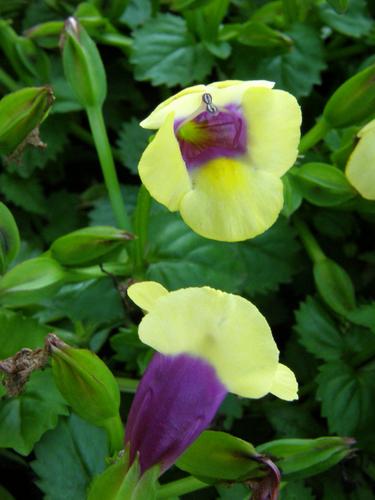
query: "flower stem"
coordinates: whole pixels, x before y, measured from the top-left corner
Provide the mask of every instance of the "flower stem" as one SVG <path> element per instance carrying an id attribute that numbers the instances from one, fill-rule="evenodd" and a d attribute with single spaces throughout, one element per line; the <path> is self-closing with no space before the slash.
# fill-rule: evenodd
<path id="1" fill-rule="evenodd" d="M 188 477 L 171 482 L 160 486 L 157 492 L 157 499 L 169 498 L 178 496 L 199 490 L 205 488 L 212 486 L 199 480 L 192 476 L 188 476 Z"/>
<path id="2" fill-rule="evenodd" d="M 321 140 L 331 128 L 325 119 L 322 116 L 315 124 L 301 139 L 299 147 L 299 152 L 304 153 L 311 148 Z"/>
<path id="3" fill-rule="evenodd" d="M 314 263 L 316 263 L 326 258 L 325 254 L 320 247 L 316 239 L 311 232 L 307 225 L 296 215 L 293 219 L 294 226 L 308 254 Z"/>
<path id="4" fill-rule="evenodd" d="M 116 380 L 119 386 L 120 391 L 123 392 L 131 393 L 135 393 L 138 386 L 139 382 L 138 380 L 128 378 L 120 377 L 116 377 Z"/>
<path id="5" fill-rule="evenodd" d="M 119 415 L 108 419 L 107 419 L 103 425 L 107 432 L 109 440 L 110 453 L 113 454 L 117 452 L 123 448 L 124 444 L 124 426 Z"/>
<path id="6" fill-rule="evenodd" d="M 101 166 L 111 205 L 119 228 L 123 229 L 130 230 L 131 226 L 129 218 L 125 208 L 115 168 L 114 160 L 109 142 L 101 108 L 97 107 L 90 107 L 86 109 L 91 130 Z"/>
<path id="7" fill-rule="evenodd" d="M 145 187 L 142 184 L 138 193 L 137 204 L 134 217 L 134 230 L 136 237 L 134 244 L 134 270 L 137 277 L 143 277 L 144 268 L 144 264 L 145 247 L 147 239 L 148 229 L 149 215 L 151 203 L 151 198 L 149 193 Z"/>

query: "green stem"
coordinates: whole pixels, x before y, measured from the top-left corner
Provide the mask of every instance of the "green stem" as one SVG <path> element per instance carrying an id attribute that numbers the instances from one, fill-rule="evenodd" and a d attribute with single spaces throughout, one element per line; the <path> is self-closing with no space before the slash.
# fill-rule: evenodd
<path id="1" fill-rule="evenodd" d="M 104 177 L 105 182 L 108 192 L 111 204 L 118 226 L 122 229 L 130 230 L 131 226 L 129 218 L 126 211 L 120 188 L 119 182 L 117 176 L 113 157 L 107 134 L 102 112 L 101 107 L 90 107 L 86 109 L 91 130 Z"/>
<path id="2" fill-rule="evenodd" d="M 144 259 L 148 230 L 149 216 L 151 204 L 151 198 L 149 193 L 145 187 L 142 184 L 138 193 L 137 204 L 134 217 L 134 230 L 136 237 L 134 244 L 134 261 L 135 273 L 139 278 L 143 277 L 145 264 Z"/>
<path id="3" fill-rule="evenodd" d="M 124 426 L 119 415 L 116 416 L 108 419 L 104 422 L 103 426 L 106 430 L 109 438 L 110 453 L 113 454 L 121 450 L 124 446 Z"/>
<path id="4" fill-rule="evenodd" d="M 0 69 L 0 83 L 10 91 L 15 91 L 19 89 L 19 86 L 15 80 L 11 77 L 1 68 Z"/>
<path id="5" fill-rule="evenodd" d="M 326 258 L 325 254 L 321 249 L 316 239 L 311 232 L 306 224 L 296 215 L 293 219 L 294 226 L 308 254 L 314 263 L 316 263 Z"/>
<path id="6" fill-rule="evenodd" d="M 199 480 L 192 476 L 188 476 L 188 477 L 171 482 L 160 486 L 157 492 L 157 499 L 169 498 L 178 496 L 199 490 L 205 488 L 212 486 Z"/>
<path id="7" fill-rule="evenodd" d="M 327 133 L 330 129 L 330 126 L 322 116 L 315 124 L 301 139 L 299 147 L 299 152 L 304 153 L 311 148 L 321 140 Z"/>
<path id="8" fill-rule="evenodd" d="M 118 384 L 119 388 L 121 392 L 131 393 L 135 393 L 137 388 L 139 384 L 139 381 L 134 379 L 127 378 L 121 377 L 116 377 L 116 380 Z"/>

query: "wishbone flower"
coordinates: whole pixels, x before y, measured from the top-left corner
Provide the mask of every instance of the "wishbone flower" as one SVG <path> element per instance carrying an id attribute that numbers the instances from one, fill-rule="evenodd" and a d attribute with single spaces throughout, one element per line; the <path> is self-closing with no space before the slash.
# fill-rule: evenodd
<path id="1" fill-rule="evenodd" d="M 347 178 L 354 188 L 360 193 L 363 198 L 370 200 L 375 200 L 375 120 L 372 120 L 358 132 L 359 141 L 351 155 L 348 161 L 345 172 Z"/>
<path id="2" fill-rule="evenodd" d="M 185 89 L 160 104 L 140 125 L 145 128 L 158 130 L 154 138 L 143 153 L 139 165 L 139 173 L 143 183 L 153 197 L 172 211 L 179 211 L 185 223 L 201 236 L 222 241 L 239 241 L 251 238 L 265 231 L 276 221 L 283 204 L 283 186 L 280 178 L 295 162 L 300 135 L 301 113 L 296 99 L 288 92 L 273 89 L 273 83 L 266 81 L 224 81 L 206 85 L 198 85 Z"/>
<path id="3" fill-rule="evenodd" d="M 279 353 L 266 320 L 254 305 L 244 298 L 207 287 L 199 288 L 187 288 L 169 292 L 157 282 L 141 282 L 128 287 L 128 295 L 136 304 L 147 312 L 139 326 L 140 340 L 157 351 L 146 371 L 137 390 L 127 421 L 125 440 L 130 452 L 130 464 L 138 455 L 142 472 L 159 463 L 161 473 L 173 464 L 178 457 L 199 435 L 210 423 L 227 393 L 231 392 L 243 397 L 258 398 L 271 393 L 284 400 L 297 399 L 297 383 L 293 372 L 278 361 Z"/>

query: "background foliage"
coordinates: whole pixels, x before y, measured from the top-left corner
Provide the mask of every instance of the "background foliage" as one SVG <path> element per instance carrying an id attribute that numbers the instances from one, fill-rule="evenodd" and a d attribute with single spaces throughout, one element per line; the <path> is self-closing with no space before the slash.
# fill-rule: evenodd
<path id="1" fill-rule="evenodd" d="M 86 118 L 65 79 L 58 44 L 63 20 L 74 13 L 97 43 L 107 72 L 108 90 L 104 111 L 127 207 L 133 212 L 138 189 L 137 163 L 150 135 L 137 124 L 162 100 L 184 86 L 223 79 L 269 79 L 296 96 L 302 106 L 305 132 L 314 125 L 331 93 L 350 76 L 375 62 L 375 3 L 371 0 L 328 1 L 312 0 L 265 1 L 261 0 L 99 0 L 83 3 L 71 0 L 0 0 L 0 88 L 2 95 L 29 85 L 52 85 L 56 98 L 51 113 L 41 128 L 41 138 L 49 146 L 42 150 L 29 148 L 17 162 L 3 158 L 0 176 L 0 195 L 15 217 L 22 239 L 21 249 L 11 266 L 42 254 L 59 237 L 78 228 L 99 225 L 115 225 Z M 285 403 L 270 397 L 255 402 L 227 396 L 213 427 L 228 431 L 256 445 L 275 438 L 338 435 L 355 437 L 358 449 L 354 456 L 317 477 L 288 482 L 282 493 L 282 499 L 373 499 L 372 485 L 375 478 L 375 436 L 373 429 L 375 410 L 375 351 L 374 242 L 375 203 L 363 200 L 341 175 L 362 122 L 328 132 L 321 141 L 298 159 L 297 165 L 285 177 L 285 207 L 277 223 L 262 236 L 236 245 L 216 242 L 197 237 L 178 217 L 152 202 L 144 276 L 172 288 L 207 285 L 248 296 L 268 318 L 286 364 L 294 370 L 301 387 L 299 402 Z M 116 258 L 103 259 L 103 269 L 84 277 L 59 281 L 45 294 L 31 296 L 16 304 L 8 296 L 0 293 L 0 360 L 25 347 L 39 347 L 47 332 L 54 331 L 70 344 L 92 348 L 119 378 L 123 391 L 122 412 L 125 418 L 132 396 L 125 378 L 139 379 L 150 357 L 150 351 L 137 340 L 135 325 L 139 314 L 124 298 L 120 288 L 132 273 L 124 260 L 114 273 L 106 273 Z M 108 446 L 102 431 L 70 414 L 48 371 L 35 373 L 20 397 L 0 400 L 0 462 L 5 498 L 36 498 L 80 500 L 91 477 L 103 469 Z M 215 487 L 192 494 L 191 498 L 243 499 L 249 496 L 245 486 Z M 323 268 L 310 260 L 303 235 L 306 224 L 330 262 Z M 308 165 L 311 161 L 333 165 L 340 171 L 328 179 L 311 175 Z M 165 476 L 168 481 L 181 476 L 175 468 Z"/>

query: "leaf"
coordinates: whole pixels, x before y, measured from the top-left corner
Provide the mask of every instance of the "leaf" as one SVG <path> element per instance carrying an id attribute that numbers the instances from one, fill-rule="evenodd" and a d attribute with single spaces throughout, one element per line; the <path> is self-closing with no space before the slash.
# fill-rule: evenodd
<path id="1" fill-rule="evenodd" d="M 374 23 L 368 12 L 366 2 L 365 0 L 349 0 L 347 9 L 343 15 L 337 12 L 330 6 L 323 4 L 319 6 L 320 12 L 320 16 L 323 22 L 340 33 L 357 38 L 368 34 L 373 27 Z"/>
<path id="2" fill-rule="evenodd" d="M 368 304 L 364 304 L 349 312 L 347 318 L 353 323 L 367 327 L 375 333 L 375 303 L 374 301 Z"/>
<path id="3" fill-rule="evenodd" d="M 184 86 L 195 81 L 200 81 L 212 70 L 213 58 L 202 43 L 196 43 L 193 36 L 188 30 L 185 20 L 177 16 L 169 14 L 160 14 L 155 18 L 151 19 L 145 23 L 143 27 L 135 32 L 134 36 L 133 49 L 131 60 L 135 67 L 135 78 L 139 80 L 149 80 L 154 85 L 166 84 L 169 88 L 178 85 Z"/>
<path id="4" fill-rule="evenodd" d="M 316 498 L 313 494 L 311 488 L 305 485 L 303 481 L 294 481 L 292 482 L 288 482 L 285 487 L 281 490 L 280 495 L 280 500 L 313 500 Z"/>
<path id="5" fill-rule="evenodd" d="M 121 16 L 118 20 L 120 23 L 124 23 L 132 29 L 134 29 L 143 24 L 150 19 L 152 13 L 152 9 L 151 0 L 131 0 Z"/>
<path id="6" fill-rule="evenodd" d="M 149 248 L 147 258 L 149 262 L 147 273 L 147 279 L 158 281 L 171 290 L 189 286 L 210 286 L 230 292 L 238 292 L 243 282 L 244 265 L 237 245 L 218 242 L 202 238 L 189 229 L 177 215 L 168 212 L 160 207 L 150 218 Z"/>
<path id="7" fill-rule="evenodd" d="M 276 87 L 284 89 L 299 97 L 309 95 L 314 84 L 318 84 L 322 81 L 320 75 L 325 66 L 322 45 L 319 35 L 313 28 L 305 24 L 295 24 L 290 31 L 284 33 L 291 38 L 293 44 L 289 50 L 283 53 L 272 56 L 264 56 L 262 52 L 257 57 L 255 50 L 252 58 L 248 58 L 248 49 L 236 50 L 236 55 L 234 58 L 235 66 L 235 71 L 233 77 L 244 80 L 251 79 L 267 79 L 276 82 Z"/>
<path id="8" fill-rule="evenodd" d="M 375 371 L 374 367 L 368 369 L 364 368 L 355 370 L 343 361 L 334 361 L 324 364 L 317 379 L 318 383 L 317 399 L 322 402 L 322 415 L 328 419 L 328 424 L 330 432 L 336 432 L 342 435 L 351 435 L 360 429 L 365 428 L 371 424 L 374 411 Z"/>
<path id="9" fill-rule="evenodd" d="M 132 118 L 131 121 L 123 123 L 118 137 L 117 144 L 123 165 L 129 169 L 134 174 L 138 174 L 138 164 L 141 156 L 148 143 L 148 139 L 151 135 L 151 131 L 141 128 L 137 119 Z"/>
<path id="10" fill-rule="evenodd" d="M 1 484 L 0 486 L 0 498 L 3 500 L 15 500 L 13 496 L 13 495 L 10 494 L 8 490 L 6 490 Z"/>
<path id="11" fill-rule="evenodd" d="M 0 202 L 0 274 L 4 273 L 9 264 L 16 258 L 20 248 L 20 238 L 18 228 L 15 220 L 11 212 L 7 207 L 7 206 Z"/>
<path id="12" fill-rule="evenodd" d="M 35 214 L 42 215 L 47 211 L 46 201 L 40 183 L 35 177 L 28 179 L 23 179 L 17 176 L 6 173 L 0 174 L 0 190 L 6 198 L 8 200 L 27 211 Z"/>
<path id="13" fill-rule="evenodd" d="M 13 355 L 24 347 L 32 349 L 43 347 L 45 338 L 50 330 L 47 326 L 41 324 L 33 318 L 25 316 L 20 312 L 15 312 L 4 309 L 0 309 L 0 359 L 3 359 Z"/>
<path id="14" fill-rule="evenodd" d="M 11 399 L 3 399 L 0 403 L 0 420 L 3 424 L 0 428 L 0 447 L 7 448 L 12 448 L 19 453 L 23 455 L 28 455 L 32 450 L 35 444 L 47 430 L 54 428 L 57 424 L 59 415 L 68 415 L 66 403 L 55 386 L 51 372 L 49 369 L 42 372 L 34 372 L 26 386 L 25 391 L 18 397 Z"/>
<path id="15" fill-rule="evenodd" d="M 92 478 L 103 471 L 105 467 L 105 459 L 108 454 L 108 448 L 106 434 L 104 430 L 89 424 L 75 415 L 71 415 L 68 419 L 61 420 L 57 428 L 45 434 L 35 448 L 36 461 L 32 462 L 32 468 L 39 477 L 37 484 L 44 494 L 45 500 L 86 500 L 86 490 Z"/>
<path id="16" fill-rule="evenodd" d="M 246 277 L 245 290 L 250 295 L 257 293 L 265 293 L 272 290 L 276 290 L 280 284 L 289 282 L 296 270 L 296 258 L 300 247 L 296 239 L 295 233 L 285 218 L 280 217 L 276 224 L 263 234 L 253 239 L 240 244 L 240 253 L 246 265 Z"/>
<path id="17" fill-rule="evenodd" d="M 313 416 L 309 407 L 302 406 L 301 404 L 295 405 L 289 405 L 282 401 L 278 400 L 269 401 L 265 400 L 263 403 L 266 417 L 279 437 L 283 437 L 288 438 L 292 436 L 296 438 L 310 438 L 315 437 L 324 431 Z"/>
<path id="18" fill-rule="evenodd" d="M 313 354 L 318 358 L 327 361 L 335 360 L 341 357 L 343 347 L 342 343 L 343 339 L 334 322 L 325 309 L 319 303 L 319 302 L 311 297 L 307 297 L 306 301 L 300 305 L 300 307 L 295 314 L 297 322 L 295 328 L 299 336 L 300 343 L 305 347 L 307 351 Z"/>

